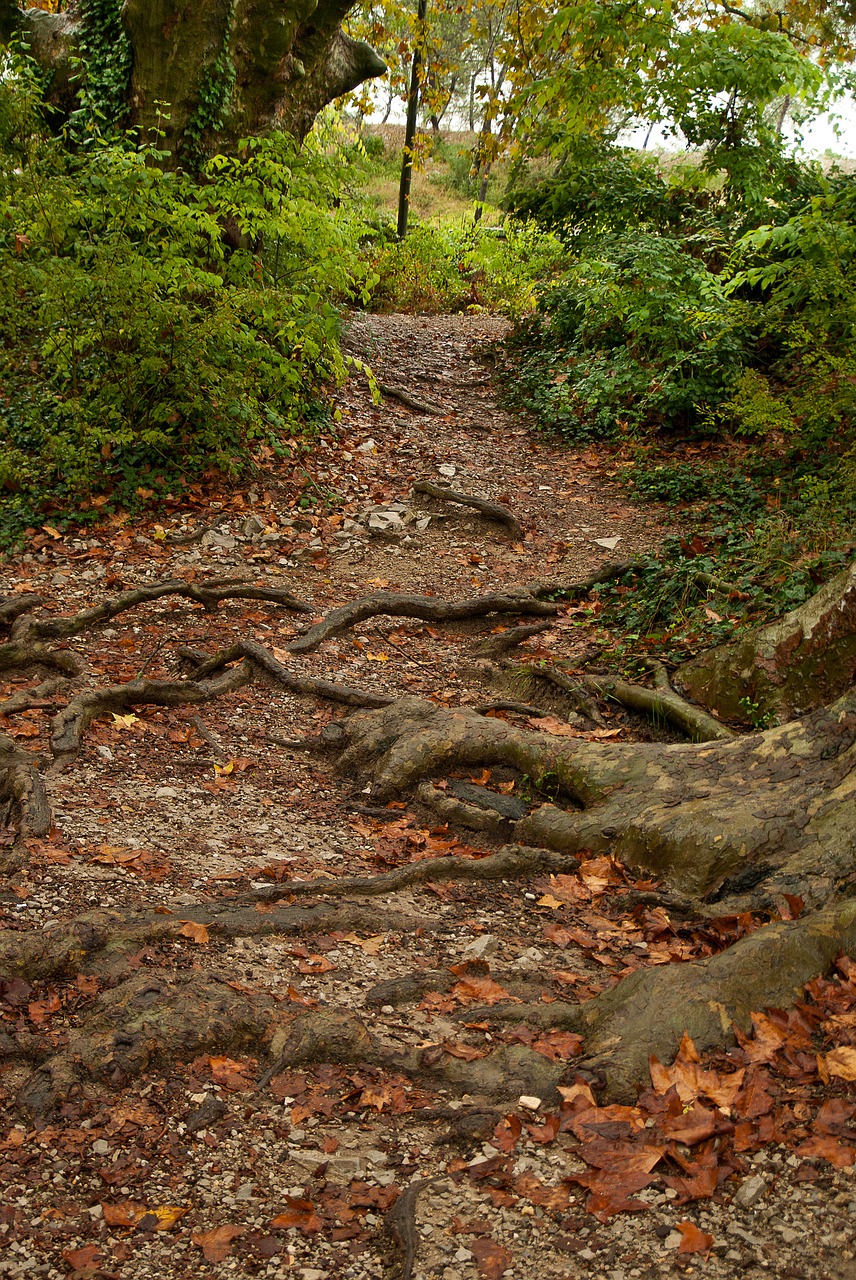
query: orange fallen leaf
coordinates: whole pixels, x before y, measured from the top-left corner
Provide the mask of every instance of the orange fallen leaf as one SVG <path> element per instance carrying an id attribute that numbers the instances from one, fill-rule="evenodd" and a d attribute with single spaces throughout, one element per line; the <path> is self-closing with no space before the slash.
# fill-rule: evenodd
<path id="1" fill-rule="evenodd" d="M 207 928 L 202 924 L 190 921 L 183 921 L 182 926 L 179 931 L 180 935 L 187 937 L 199 945 L 203 945 L 209 942 L 209 933 Z"/>
<path id="2" fill-rule="evenodd" d="M 233 1224 L 225 1224 L 200 1233 L 194 1233 L 191 1238 L 194 1244 L 201 1248 L 205 1260 L 211 1263 L 216 1263 L 222 1261 L 230 1254 L 232 1241 L 239 1236 L 245 1233 L 246 1227 Z"/>
<path id="3" fill-rule="evenodd" d="M 485 1280 L 497 1280 L 512 1266 L 512 1256 L 509 1251 L 488 1237 L 482 1237 L 471 1241 L 470 1249 L 474 1256 L 479 1275 Z"/>
<path id="4" fill-rule="evenodd" d="M 828 1052 L 825 1057 L 825 1063 L 827 1070 L 831 1076 L 836 1076 L 846 1081 L 856 1081 L 856 1049 L 843 1046 Z"/>
<path id="5" fill-rule="evenodd" d="M 678 1254 L 685 1254 L 702 1253 L 707 1257 L 712 1246 L 714 1238 L 711 1234 L 704 1232 L 694 1224 L 688 1221 L 676 1223 L 677 1228 L 681 1234 L 681 1242 L 678 1248 Z"/>
<path id="6" fill-rule="evenodd" d="M 296 1228 L 307 1234 L 317 1233 L 322 1227 L 322 1220 L 317 1214 L 311 1201 L 294 1198 L 286 1195 L 284 1199 L 288 1208 L 282 1213 L 272 1219 L 271 1224 L 272 1228 Z"/>

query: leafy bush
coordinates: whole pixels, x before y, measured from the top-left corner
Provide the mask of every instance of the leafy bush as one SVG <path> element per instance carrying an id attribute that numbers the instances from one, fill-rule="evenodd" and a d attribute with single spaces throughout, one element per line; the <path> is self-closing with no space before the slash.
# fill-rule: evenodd
<path id="1" fill-rule="evenodd" d="M 377 280 L 373 294 L 373 306 L 378 309 L 431 312 L 491 309 L 518 317 L 533 308 L 536 284 L 557 269 L 564 257 L 560 242 L 531 223 L 499 228 L 469 221 L 459 226 L 430 227 L 416 224 L 403 241 L 382 232 L 365 249 L 372 274 Z"/>
<path id="2" fill-rule="evenodd" d="M 721 279 L 676 238 L 643 232 L 603 238 L 584 256 L 572 264 L 559 283 L 542 292 L 537 319 L 521 330 L 511 343 L 521 362 L 520 375 L 509 388 L 510 399 L 536 413 L 540 422 L 574 442 L 638 432 L 650 426 L 687 427 L 701 422 L 727 395 L 740 370 L 745 344 L 745 307 L 726 295 Z"/>
<path id="3" fill-rule="evenodd" d="M 49 136 L 39 123 L 38 94 L 25 64 L 17 63 L 0 74 L 0 478 L 6 523 L 46 505 L 79 506 L 95 493 L 124 498 L 142 483 L 173 487 L 183 477 L 214 467 L 233 474 L 248 464 L 257 441 L 281 451 L 305 429 L 305 417 L 327 380 L 341 378 L 346 370 L 338 344 L 339 320 L 334 302 L 368 283 L 357 255 L 357 230 L 333 206 L 340 188 L 340 157 L 298 147 L 282 134 L 247 143 L 240 157 L 210 161 L 203 186 L 161 167 L 161 155 L 153 146 L 94 138 L 87 148 L 74 151 Z"/>

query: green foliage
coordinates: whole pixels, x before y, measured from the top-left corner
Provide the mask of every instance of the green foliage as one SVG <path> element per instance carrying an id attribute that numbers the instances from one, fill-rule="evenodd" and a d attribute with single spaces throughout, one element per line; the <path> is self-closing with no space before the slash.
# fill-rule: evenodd
<path id="1" fill-rule="evenodd" d="M 564 257 L 561 245 L 552 235 L 539 231 L 533 223 L 497 228 L 468 220 L 458 226 L 414 226 L 402 242 L 394 238 L 391 226 L 367 247 L 367 257 L 378 280 L 372 299 L 375 308 L 432 312 L 490 309 L 517 316 L 532 308 L 536 284 L 557 269 Z"/>
<path id="2" fill-rule="evenodd" d="M 569 442 L 639 433 L 650 426 L 692 427 L 725 398 L 741 364 L 744 345 L 744 308 L 726 295 L 721 280 L 696 252 L 674 238 L 642 232 L 604 237 L 568 269 L 561 281 L 541 293 L 538 318 L 520 331 L 510 345 L 521 364 L 508 388 L 509 399 L 536 413 L 542 425 L 561 432 Z"/>
<path id="3" fill-rule="evenodd" d="M 358 258 L 358 223 L 333 207 L 340 191 L 342 156 L 297 146 L 282 134 L 246 143 L 241 156 L 210 161 L 203 186 L 159 166 L 159 152 L 127 141 L 110 143 L 97 138 L 76 154 L 34 127 L 37 94 L 24 66 L 17 66 L 14 85 L 0 77 L 0 358 L 0 505 L 7 528 L 32 521 L 34 509 L 79 508 L 97 494 L 124 502 L 140 485 L 161 491 L 211 467 L 233 474 L 246 467 L 259 446 L 281 453 L 306 431 L 325 382 L 344 376 L 335 299 L 366 292 L 366 274 Z M 229 248 L 223 230 L 230 227 L 240 247 Z"/>
<path id="4" fill-rule="evenodd" d="M 122 0 L 80 0 L 81 35 L 80 46 L 81 59 L 78 70 L 80 104 L 76 123 L 92 128 L 119 128 L 127 115 L 127 92 L 133 64 L 133 53 L 120 17 Z"/>

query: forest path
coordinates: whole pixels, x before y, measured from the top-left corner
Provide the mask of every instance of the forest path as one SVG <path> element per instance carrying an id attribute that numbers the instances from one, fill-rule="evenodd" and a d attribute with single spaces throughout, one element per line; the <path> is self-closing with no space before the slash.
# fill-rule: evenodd
<path id="1" fill-rule="evenodd" d="M 318 916 L 317 926 L 267 931 L 266 911 L 245 910 L 245 926 L 222 932 L 180 922 L 237 894 L 307 878 L 374 874 L 430 856 L 473 850 L 398 804 L 379 816 L 324 759 L 287 744 L 323 728 L 341 709 L 257 684 L 198 708 L 139 708 L 93 722 L 75 764 L 48 779 L 56 826 L 45 839 L 32 839 L 0 896 L 4 938 L 51 940 L 61 923 L 91 911 L 155 912 L 167 932 L 150 931 L 117 964 L 97 956 L 49 980 L 12 979 L 3 987 L 0 1091 L 10 1118 L 0 1137 L 5 1254 L 0 1274 L 175 1280 L 207 1275 L 272 1280 L 365 1280 L 394 1275 L 381 1222 L 396 1192 L 425 1176 L 442 1176 L 419 1196 L 420 1245 L 414 1280 L 591 1277 L 595 1280 L 682 1274 L 699 1266 L 699 1253 L 676 1253 L 687 1218 L 714 1237 L 705 1277 L 793 1275 L 820 1280 L 847 1275 L 848 1170 L 815 1172 L 796 1156 L 763 1156 L 759 1212 L 721 1197 L 688 1206 L 665 1183 L 640 1192 L 651 1211 L 599 1221 L 586 1212 L 587 1191 L 564 1178 L 586 1174 L 572 1138 L 515 1105 L 496 1111 L 491 1097 L 456 1097 L 380 1066 L 306 1064 L 259 1085 L 269 1061 L 258 1043 L 205 1044 L 185 1018 L 181 1039 L 162 1047 L 184 985 L 209 978 L 234 1002 L 268 999 L 281 1020 L 327 1006 L 359 1011 L 390 1052 L 430 1047 L 459 1059 L 462 1073 L 484 1052 L 485 1027 L 454 1019 L 462 1000 L 483 1001 L 495 982 L 525 1001 L 584 998 L 667 943 L 607 920 L 601 895 L 621 878 L 605 864 L 580 879 L 578 908 L 546 898 L 545 881 L 417 886 Z M 239 488 L 200 489 L 160 520 L 116 518 L 87 535 L 39 534 L 28 551 L 3 565 L 4 593 L 38 593 L 66 615 L 130 588 L 179 577 L 193 584 L 228 577 L 291 590 L 317 614 L 380 588 L 458 599 L 549 577 L 571 582 L 614 558 L 654 549 L 664 530 L 609 480 L 610 457 L 596 450 L 565 451 L 498 408 L 480 346 L 503 331 L 495 317 L 360 316 L 350 324 L 348 349 L 371 364 L 380 381 L 437 403 L 443 412 L 423 416 L 390 397 L 375 405 L 358 375 L 340 391 L 341 422 L 306 454 Z M 413 693 L 454 706 L 484 697 L 484 672 L 472 652 L 505 618 L 450 624 L 374 617 L 300 658 L 284 649 L 304 622 L 263 602 L 230 601 L 211 613 L 172 597 L 143 605 L 67 642 L 86 664 L 81 688 L 145 677 L 174 678 L 177 644 L 213 651 L 241 639 L 262 643 L 293 671 L 392 694 Z M 64 1050 L 83 1031 L 95 1068 L 70 1087 L 48 1126 L 31 1124 L 14 1103 L 32 1068 L 9 1048 L 17 1036 L 33 1061 Z M 141 1075 L 125 1076 L 109 1050 L 128 1010 L 98 1003 L 125 985 L 146 1000 L 148 974 L 164 1020 L 149 1025 L 149 1059 Z M 458 490 L 507 504 L 524 528 L 520 540 L 474 511 L 410 494 L 419 479 L 449 482 Z M 20 746 L 47 754 L 49 725 L 62 696 L 0 721 Z M 518 652 L 567 654 L 580 645 L 572 609 Z M 365 999 L 380 980 L 431 977 L 386 1003 Z M 546 1058 L 573 1058 L 575 1036 L 543 1036 Z M 6 673 L 0 697 L 31 687 L 32 673 Z"/>

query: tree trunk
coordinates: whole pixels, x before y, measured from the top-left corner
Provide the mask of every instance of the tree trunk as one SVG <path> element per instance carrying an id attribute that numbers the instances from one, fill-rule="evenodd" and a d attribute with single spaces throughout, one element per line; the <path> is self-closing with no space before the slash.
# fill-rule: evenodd
<path id="1" fill-rule="evenodd" d="M 368 44 L 348 38 L 340 26 L 354 0 L 215 0 L 207 6 L 194 6 L 180 0 L 81 0 L 61 15 L 32 10 L 0 13 L 0 37 L 15 28 L 27 39 L 38 62 L 53 74 L 48 101 L 66 113 L 70 109 L 69 57 L 82 56 L 90 69 L 88 89 L 112 122 L 138 127 L 144 139 L 152 129 L 162 134 L 162 144 L 179 164 L 194 165 L 211 152 L 234 149 L 239 139 L 279 127 L 302 139 L 323 106 L 387 68 Z"/>

